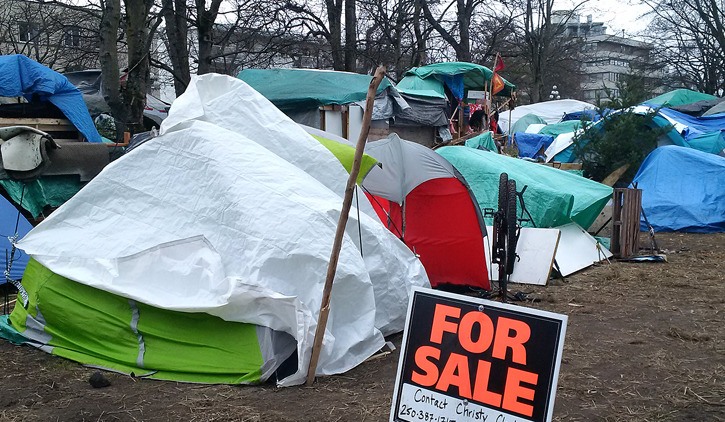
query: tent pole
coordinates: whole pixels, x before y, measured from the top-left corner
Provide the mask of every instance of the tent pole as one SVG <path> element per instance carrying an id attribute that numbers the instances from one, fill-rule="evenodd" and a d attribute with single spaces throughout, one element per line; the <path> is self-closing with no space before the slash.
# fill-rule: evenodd
<path id="1" fill-rule="evenodd" d="M 386 68 L 379 65 L 369 86 L 366 99 L 366 105 L 360 134 L 357 143 L 353 162 L 346 186 L 342 207 L 339 218 L 323 290 L 318 321 L 315 334 L 306 385 L 310 386 L 314 383 L 316 370 L 330 309 L 330 298 L 345 229 L 352 203 L 352 199 L 367 137 L 369 132 L 375 96 L 378 88 L 385 74 Z"/>

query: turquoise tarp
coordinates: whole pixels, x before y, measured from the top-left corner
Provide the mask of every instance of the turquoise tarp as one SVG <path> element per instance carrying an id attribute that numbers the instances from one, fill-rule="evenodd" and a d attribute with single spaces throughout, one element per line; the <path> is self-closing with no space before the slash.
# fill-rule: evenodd
<path id="1" fill-rule="evenodd" d="M 488 131 L 469 139 L 465 141 L 465 146 L 468 147 L 478 149 L 483 149 L 489 151 L 499 151 L 493 139 L 492 132 Z"/>
<path id="2" fill-rule="evenodd" d="M 525 185 L 529 185 L 524 194 L 525 204 L 533 219 L 536 227 L 555 227 L 574 221 L 585 229 L 590 227 L 612 195 L 612 188 L 577 175 L 546 166 L 494 153 L 458 146 L 448 146 L 435 150 L 450 162 L 464 177 L 472 190 L 481 209 L 498 207 L 498 186 L 500 174 L 505 171 L 511 179 L 516 180 L 518 191 Z M 489 217 L 486 224 L 493 223 Z"/>
<path id="3" fill-rule="evenodd" d="M 643 104 L 655 107 L 659 106 L 670 107 L 674 107 L 682 105 L 694 103 L 700 101 L 718 99 L 715 96 L 687 89 L 675 89 L 646 101 Z"/>
<path id="4" fill-rule="evenodd" d="M 365 100 L 372 76 L 346 72 L 305 69 L 247 69 L 240 71 L 237 77 L 245 82 L 269 100 L 282 111 L 297 111 L 327 105 L 337 104 L 342 105 Z M 378 94 L 393 86 L 391 82 L 385 77 L 377 89 Z"/>
<path id="5" fill-rule="evenodd" d="M 467 90 L 483 90 L 487 82 L 491 81 L 494 73 L 489 68 L 477 64 L 464 62 L 442 62 L 414 68 L 406 72 L 404 76 L 415 76 L 421 79 L 436 78 L 442 83 L 446 80 L 462 75 L 463 87 Z M 509 82 L 504 79 L 505 88 L 496 95 L 509 96 L 516 89 L 515 85 Z"/>

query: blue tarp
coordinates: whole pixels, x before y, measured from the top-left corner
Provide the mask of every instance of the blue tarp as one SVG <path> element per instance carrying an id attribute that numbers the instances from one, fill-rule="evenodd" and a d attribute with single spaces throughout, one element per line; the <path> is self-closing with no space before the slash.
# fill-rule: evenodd
<path id="1" fill-rule="evenodd" d="M 89 142 L 102 142 L 101 137 L 95 127 L 81 93 L 75 86 L 70 83 L 66 77 L 55 71 L 22 55 L 0 56 L 0 96 L 9 97 L 24 97 L 29 101 L 34 100 L 34 97 L 41 101 L 49 101 L 61 110 L 70 121 Z"/>
<path id="2" fill-rule="evenodd" d="M 17 225 L 18 240 L 25 236 L 33 227 L 28 221 L 6 198 L 0 195 L 0 260 L 3 273 L 7 265 L 7 260 L 10 255 L 12 245 L 9 240 L 16 232 L 16 221 Z M 28 261 L 28 256 L 18 248 L 15 252 L 13 264 L 11 268 L 10 275 L 12 279 L 19 280 L 22 276 Z M 0 285 L 6 283 L 6 279 L 4 275 L 0 277 Z"/>
<path id="3" fill-rule="evenodd" d="M 676 231 L 708 233 L 725 231 L 725 158 L 689 148 L 674 146 L 664 146 L 654 150 L 644 161 L 633 181 L 642 191 L 642 207 L 650 223 L 656 231 Z M 646 230 L 646 226 L 642 218 L 641 229 Z"/>
<path id="4" fill-rule="evenodd" d="M 585 109 L 587 110 L 566 113 L 562 119 L 562 121 L 577 120 L 582 120 L 582 118 L 587 121 L 595 122 L 601 119 L 602 117 L 596 109 Z M 613 110 L 607 108 L 603 110 L 605 115 L 609 114 Z"/>
<path id="5" fill-rule="evenodd" d="M 539 152 L 549 147 L 555 138 L 550 135 L 531 134 L 522 132 L 516 132 L 514 137 L 518 146 L 518 151 L 519 157 L 536 158 L 540 155 Z"/>

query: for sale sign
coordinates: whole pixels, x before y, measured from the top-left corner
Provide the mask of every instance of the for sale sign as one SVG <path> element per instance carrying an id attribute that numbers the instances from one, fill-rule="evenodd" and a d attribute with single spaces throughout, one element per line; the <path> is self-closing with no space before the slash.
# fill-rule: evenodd
<path id="1" fill-rule="evenodd" d="M 567 320 L 567 316 L 518 306 L 426 289 L 416 289 L 409 304 L 406 326 L 396 381 L 390 421 L 412 421 L 447 422 L 480 421 L 496 422 L 545 421 L 551 420 Z"/>

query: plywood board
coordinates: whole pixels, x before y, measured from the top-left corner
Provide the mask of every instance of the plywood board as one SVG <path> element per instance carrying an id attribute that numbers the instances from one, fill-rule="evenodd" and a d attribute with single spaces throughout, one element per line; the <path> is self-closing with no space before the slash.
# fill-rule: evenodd
<path id="1" fill-rule="evenodd" d="M 602 245 L 597 243 L 599 242 L 576 223 L 571 223 L 563 226 L 557 227 L 561 232 L 561 237 L 556 255 L 556 260 L 562 275 L 567 276 L 590 266 L 612 256 L 612 253 Z"/>
<path id="2" fill-rule="evenodd" d="M 560 240 L 560 233 L 558 229 L 529 228 L 525 227 L 521 229 L 516 251 L 519 258 L 515 264 L 513 273 L 509 276 L 509 282 L 525 284 L 546 285 L 551 273 L 553 262 Z M 486 256 L 490 257 L 490 244 L 493 231 L 492 227 L 488 226 L 487 231 L 489 235 L 486 239 Z M 490 276 L 492 280 L 498 280 L 498 264 L 490 265 L 491 272 Z"/>

